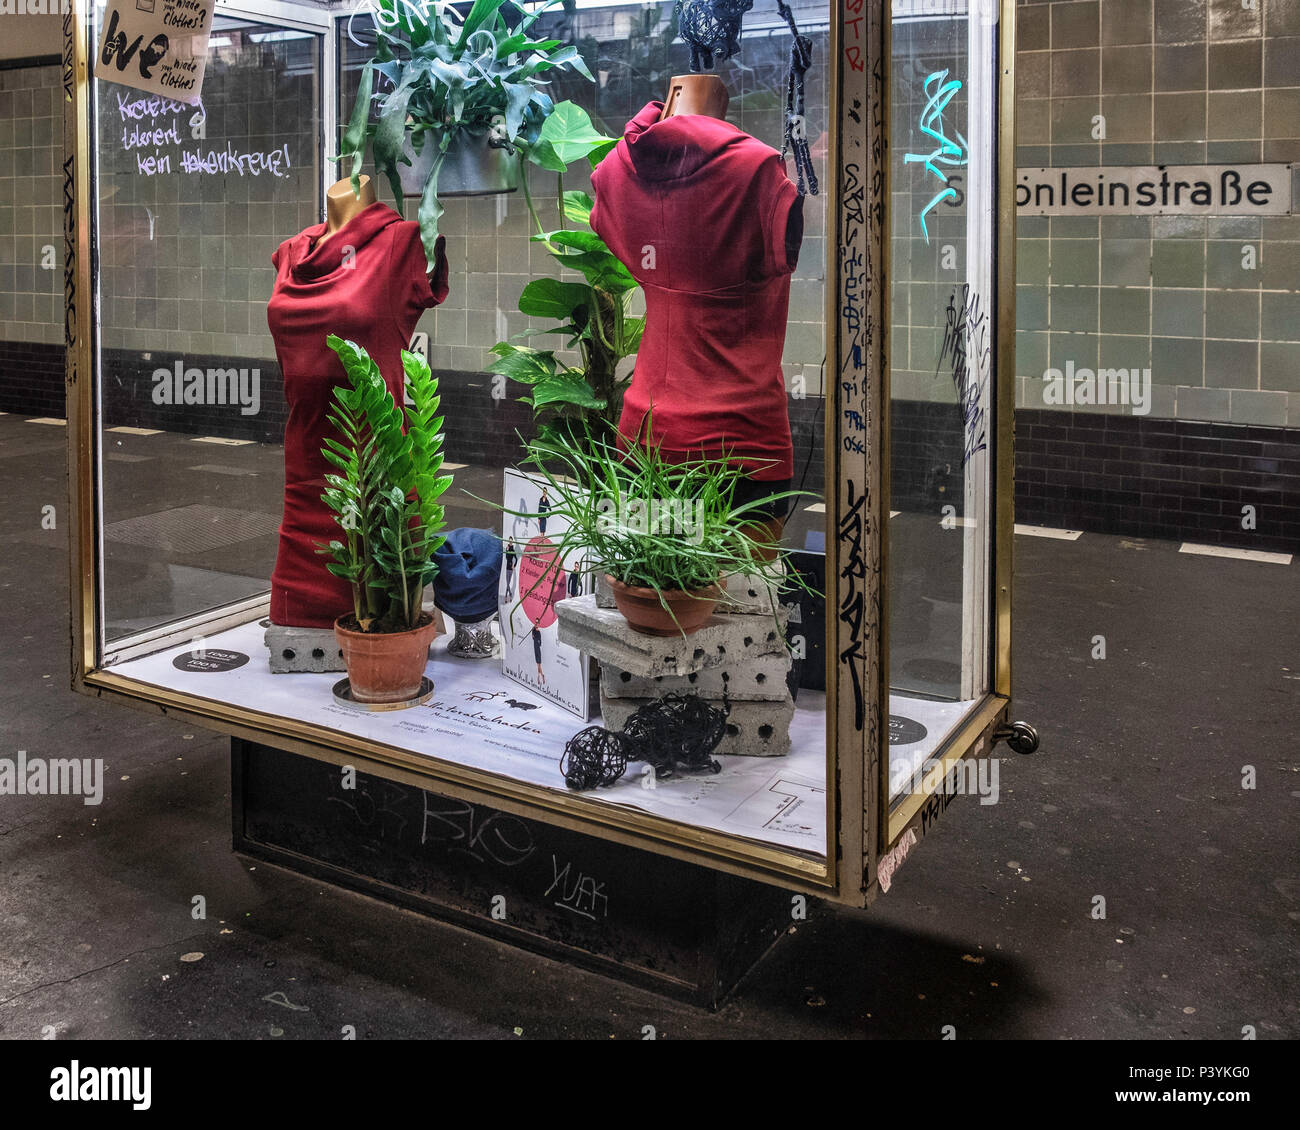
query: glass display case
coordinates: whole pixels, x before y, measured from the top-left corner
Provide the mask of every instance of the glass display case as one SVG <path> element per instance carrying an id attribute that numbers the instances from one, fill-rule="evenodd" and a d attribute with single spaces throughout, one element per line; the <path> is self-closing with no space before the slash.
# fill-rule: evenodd
<path id="1" fill-rule="evenodd" d="M 1012 506 L 1014 4 L 960 0 L 756 2 L 713 62 L 722 113 L 656 106 L 691 68 L 687 5 L 586 0 L 563 4 L 217 3 L 199 102 L 178 103 L 91 76 L 105 7 L 76 0 L 65 27 L 67 336 L 74 687 L 323 762 L 793 892 L 866 906 L 956 792 L 986 791 L 988 757 L 1008 730 Z M 328 399 L 347 380 L 325 353 L 324 334 L 395 333 L 438 390 L 444 531 L 459 554 L 429 585 L 403 589 L 442 629 L 422 656 L 420 690 L 394 705 L 354 701 L 329 622 L 361 607 L 344 598 L 320 621 L 294 601 L 346 589 L 302 529 L 345 538 L 349 527 L 321 503 Z M 734 490 L 787 491 L 778 521 L 746 544 L 780 546 L 777 563 L 720 567 L 720 602 L 699 632 L 649 636 L 627 628 L 604 585 L 613 561 L 574 533 L 594 483 L 527 459 L 556 434 L 606 437 L 606 449 L 741 469 Z M 631 750 L 625 772 L 598 786 L 567 780 L 561 755 L 583 730 L 628 734 L 629 718 L 672 693 L 704 705 L 720 728 L 701 772 L 656 770 Z M 499 80 L 512 93 L 473 158 L 439 149 L 439 128 L 478 105 L 472 86 Z M 674 525 L 660 551 L 688 559 L 712 489 L 666 472 Z M 397 350 L 374 345 L 378 386 L 402 392 Z M 426 113 L 415 58 L 429 83 L 459 91 Z M 422 407 L 415 379 L 406 396 L 408 453 Z M 506 58 L 505 34 L 516 35 L 535 81 Z M 368 182 L 360 199 L 348 183 L 355 151 Z M 503 21 L 457 36 L 486 7 Z M 311 322 L 310 360 L 289 338 Z"/>

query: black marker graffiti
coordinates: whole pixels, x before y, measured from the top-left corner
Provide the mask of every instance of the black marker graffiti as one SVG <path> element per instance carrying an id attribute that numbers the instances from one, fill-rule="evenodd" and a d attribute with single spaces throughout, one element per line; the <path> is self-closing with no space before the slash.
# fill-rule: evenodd
<path id="1" fill-rule="evenodd" d="M 841 579 L 847 581 L 838 610 L 839 619 L 848 631 L 848 644 L 840 651 L 839 662 L 847 665 L 854 693 L 854 724 L 857 731 L 863 731 L 865 715 L 861 670 L 867 659 L 864 648 L 865 640 L 866 600 L 865 583 L 867 576 L 866 562 L 863 553 L 867 528 L 865 510 L 866 492 L 855 497 L 854 484 L 851 479 L 847 484 L 846 496 L 848 511 L 840 517 L 838 529 L 841 559 L 844 563 L 840 571 Z"/>
<path id="2" fill-rule="evenodd" d="M 990 321 L 987 311 L 982 309 L 982 300 L 966 283 L 949 299 L 944 339 L 940 351 L 936 376 L 947 360 L 964 421 L 963 467 L 978 452 L 987 449 L 986 411 L 983 405 L 984 394 L 987 387 L 991 346 L 989 341 Z"/>

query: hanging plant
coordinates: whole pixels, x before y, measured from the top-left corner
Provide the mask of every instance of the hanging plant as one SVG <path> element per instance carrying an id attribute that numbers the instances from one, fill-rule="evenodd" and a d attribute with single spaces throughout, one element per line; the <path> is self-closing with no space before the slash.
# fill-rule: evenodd
<path id="1" fill-rule="evenodd" d="M 559 7 L 572 14 L 576 0 L 546 0 L 527 15 L 507 0 L 477 0 L 463 17 L 449 2 L 431 4 L 417 12 L 401 0 L 371 0 L 377 47 L 362 70 L 359 89 L 337 159 L 349 170 L 355 192 L 360 193 L 360 172 L 368 143 L 377 169 L 390 181 L 399 213 L 404 215 L 400 165 L 412 165 L 407 148 L 418 157 L 427 145 L 435 146 L 432 164 L 422 189 L 417 216 L 427 259 L 433 265 L 442 207 L 438 195 L 438 175 L 450 146 L 486 134 L 488 146 L 512 152 L 535 143 L 554 104 L 545 91 L 553 72 L 569 69 L 595 81 L 577 46 L 554 39 L 531 39 L 529 30 L 541 16 Z M 390 89 L 375 93 L 376 73 L 387 83 Z"/>

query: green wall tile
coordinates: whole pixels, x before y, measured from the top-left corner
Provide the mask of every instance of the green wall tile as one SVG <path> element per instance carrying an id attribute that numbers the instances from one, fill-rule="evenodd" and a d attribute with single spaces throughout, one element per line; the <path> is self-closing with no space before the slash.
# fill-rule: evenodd
<path id="1" fill-rule="evenodd" d="M 1034 332 L 1018 331 L 1016 337 L 1016 368 L 1017 374 L 1030 377 L 1040 377 L 1047 364 L 1049 335 L 1044 332 Z"/>
<path id="2" fill-rule="evenodd" d="M 1016 291 L 1017 313 L 1017 326 L 1027 329 L 1048 329 L 1048 291 L 1046 287 L 1017 285 Z"/>
<path id="3" fill-rule="evenodd" d="M 1176 393 L 1177 399 L 1176 414 L 1178 418 L 1216 422 L 1226 422 L 1230 420 L 1230 393 L 1225 389 L 1179 388 Z"/>
<path id="4" fill-rule="evenodd" d="M 1261 341 L 1296 341 L 1300 328 L 1300 293 L 1292 292 L 1271 293 L 1266 291 L 1262 296 L 1262 314 Z"/>
<path id="5" fill-rule="evenodd" d="M 1017 13 L 1017 53 L 1036 51 L 1044 51 L 1050 47 L 1050 8 L 1047 4 L 1022 6 Z"/>
<path id="6" fill-rule="evenodd" d="M 1204 90 L 1207 84 L 1205 48 L 1200 44 L 1178 46 L 1157 46 L 1154 51 L 1154 87 L 1160 91 L 1191 91 Z"/>
<path id="7" fill-rule="evenodd" d="M 1208 85 L 1212 90 L 1237 90 L 1256 89 L 1261 86 L 1262 72 L 1262 46 L 1258 38 L 1231 42 L 1210 42 L 1208 46 Z"/>
<path id="8" fill-rule="evenodd" d="M 1300 86 L 1300 36 L 1270 38 L 1265 41 L 1264 84 L 1269 87 L 1293 87 Z"/>
<path id="9" fill-rule="evenodd" d="M 1286 425 L 1288 397 L 1285 392 L 1237 390 L 1230 393 L 1230 417 L 1232 422 L 1238 424 L 1273 426 L 1281 427 Z"/>
<path id="10" fill-rule="evenodd" d="M 1102 239 L 1101 244 L 1101 272 L 1100 281 L 1103 286 L 1147 286 L 1150 282 L 1151 260 L 1150 240 Z"/>
<path id="11" fill-rule="evenodd" d="M 1039 286 L 1046 285 L 1048 281 L 1050 244 L 1049 240 L 1021 238 L 1017 242 L 1017 261 L 1016 274 L 1018 283 Z"/>
<path id="12" fill-rule="evenodd" d="M 1107 142 L 1131 142 L 1152 141 L 1152 96 L 1148 94 L 1116 94 L 1102 96 L 1102 113 L 1106 118 Z"/>
<path id="13" fill-rule="evenodd" d="M 1212 91 L 1208 97 L 1208 124 L 1207 141 L 1260 138 L 1262 129 L 1262 96 L 1257 90 L 1248 92 L 1224 91 Z"/>
<path id="14" fill-rule="evenodd" d="M 1050 326 L 1053 332 L 1068 331 L 1082 333 L 1095 333 L 1097 328 L 1098 310 L 1098 287 L 1071 287 L 1053 286 L 1050 290 Z"/>
<path id="15" fill-rule="evenodd" d="M 1098 242 L 1095 237 L 1091 239 L 1065 239 L 1053 238 L 1051 242 L 1051 281 L 1053 285 L 1067 284 L 1096 286 L 1099 279 Z"/>
<path id="16" fill-rule="evenodd" d="M 1260 317 L 1260 297 L 1258 292 L 1207 290 L 1205 294 L 1206 308 L 1206 318 L 1205 333 L 1207 338 L 1219 338 L 1255 341 L 1259 339 Z"/>
<path id="17" fill-rule="evenodd" d="M 1241 388 L 1254 389 L 1259 387 L 1259 344 L 1253 341 L 1246 342 L 1206 340 L 1205 345 L 1205 384 L 1207 388 Z"/>
<path id="18" fill-rule="evenodd" d="M 1100 26 L 1099 3 L 1095 0 L 1067 0 L 1051 4 L 1051 48 L 1055 51 L 1063 49 L 1096 46 L 1100 43 Z"/>
<path id="19" fill-rule="evenodd" d="M 1152 331 L 1154 335 L 1180 337 L 1202 337 L 1204 321 L 1203 314 L 1204 292 L 1200 290 L 1174 290 L 1157 288 L 1152 291 Z"/>
<path id="20" fill-rule="evenodd" d="M 1153 24 L 1153 0 L 1102 0 L 1101 14 L 1102 28 L 1102 41 L 1103 45 L 1122 44 L 1148 44 L 1152 42 Z M 1030 10 L 1022 7 L 1022 11 Z"/>
<path id="21" fill-rule="evenodd" d="M 1110 46 L 1102 54 L 1101 90 L 1109 94 L 1144 93 L 1152 90 L 1153 82 L 1152 74 L 1153 60 L 1150 46 Z"/>
<path id="22" fill-rule="evenodd" d="M 1250 7 L 1243 6 L 1242 0 L 1209 0 L 1207 35 L 1211 42 L 1260 35 L 1262 28 L 1262 9 L 1270 0 L 1255 3 Z"/>
<path id="23" fill-rule="evenodd" d="M 1155 136 L 1164 143 L 1186 139 L 1190 140 L 1203 138 L 1205 134 L 1207 96 L 1203 92 L 1183 93 L 1157 93 L 1154 98 Z"/>
<path id="24" fill-rule="evenodd" d="M 1103 287 L 1100 292 L 1100 329 L 1103 334 L 1148 334 L 1151 329 L 1151 295 L 1148 289 Z"/>
<path id="25" fill-rule="evenodd" d="M 1053 98 L 1075 97 L 1096 94 L 1100 89 L 1101 51 L 1096 47 L 1078 50 L 1055 50 L 1050 53 L 1050 89 Z"/>
<path id="26" fill-rule="evenodd" d="M 1157 43 L 1185 43 L 1204 40 L 1206 28 L 1206 0 L 1154 0 L 1154 38 Z"/>
<path id="27" fill-rule="evenodd" d="M 1159 239 L 1153 244 L 1152 257 L 1152 285 L 1159 287 L 1204 287 L 1205 254 L 1203 245 L 1199 241 L 1187 239 Z"/>
<path id="28" fill-rule="evenodd" d="M 1260 371 L 1260 385 L 1263 389 L 1288 391 L 1300 394 L 1300 343 L 1295 342 L 1281 343 L 1263 342 L 1261 346 Z"/>

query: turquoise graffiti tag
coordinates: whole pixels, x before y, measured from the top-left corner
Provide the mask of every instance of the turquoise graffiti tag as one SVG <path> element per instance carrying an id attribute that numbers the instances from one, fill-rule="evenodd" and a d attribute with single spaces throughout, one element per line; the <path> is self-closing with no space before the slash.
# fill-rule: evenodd
<path id="1" fill-rule="evenodd" d="M 953 98 L 963 88 L 959 79 L 948 79 L 948 70 L 931 73 L 925 80 L 924 88 L 928 98 L 919 120 L 919 129 L 939 144 L 931 153 L 909 153 L 904 155 L 904 164 L 919 162 L 945 186 L 921 211 L 919 218 L 921 229 L 927 243 L 929 238 L 925 217 L 944 200 L 957 196 L 957 190 L 949 185 L 949 176 L 940 166 L 965 166 L 969 155 L 966 141 L 959 131 L 953 130 L 955 141 L 946 135 L 943 113 Z"/>

